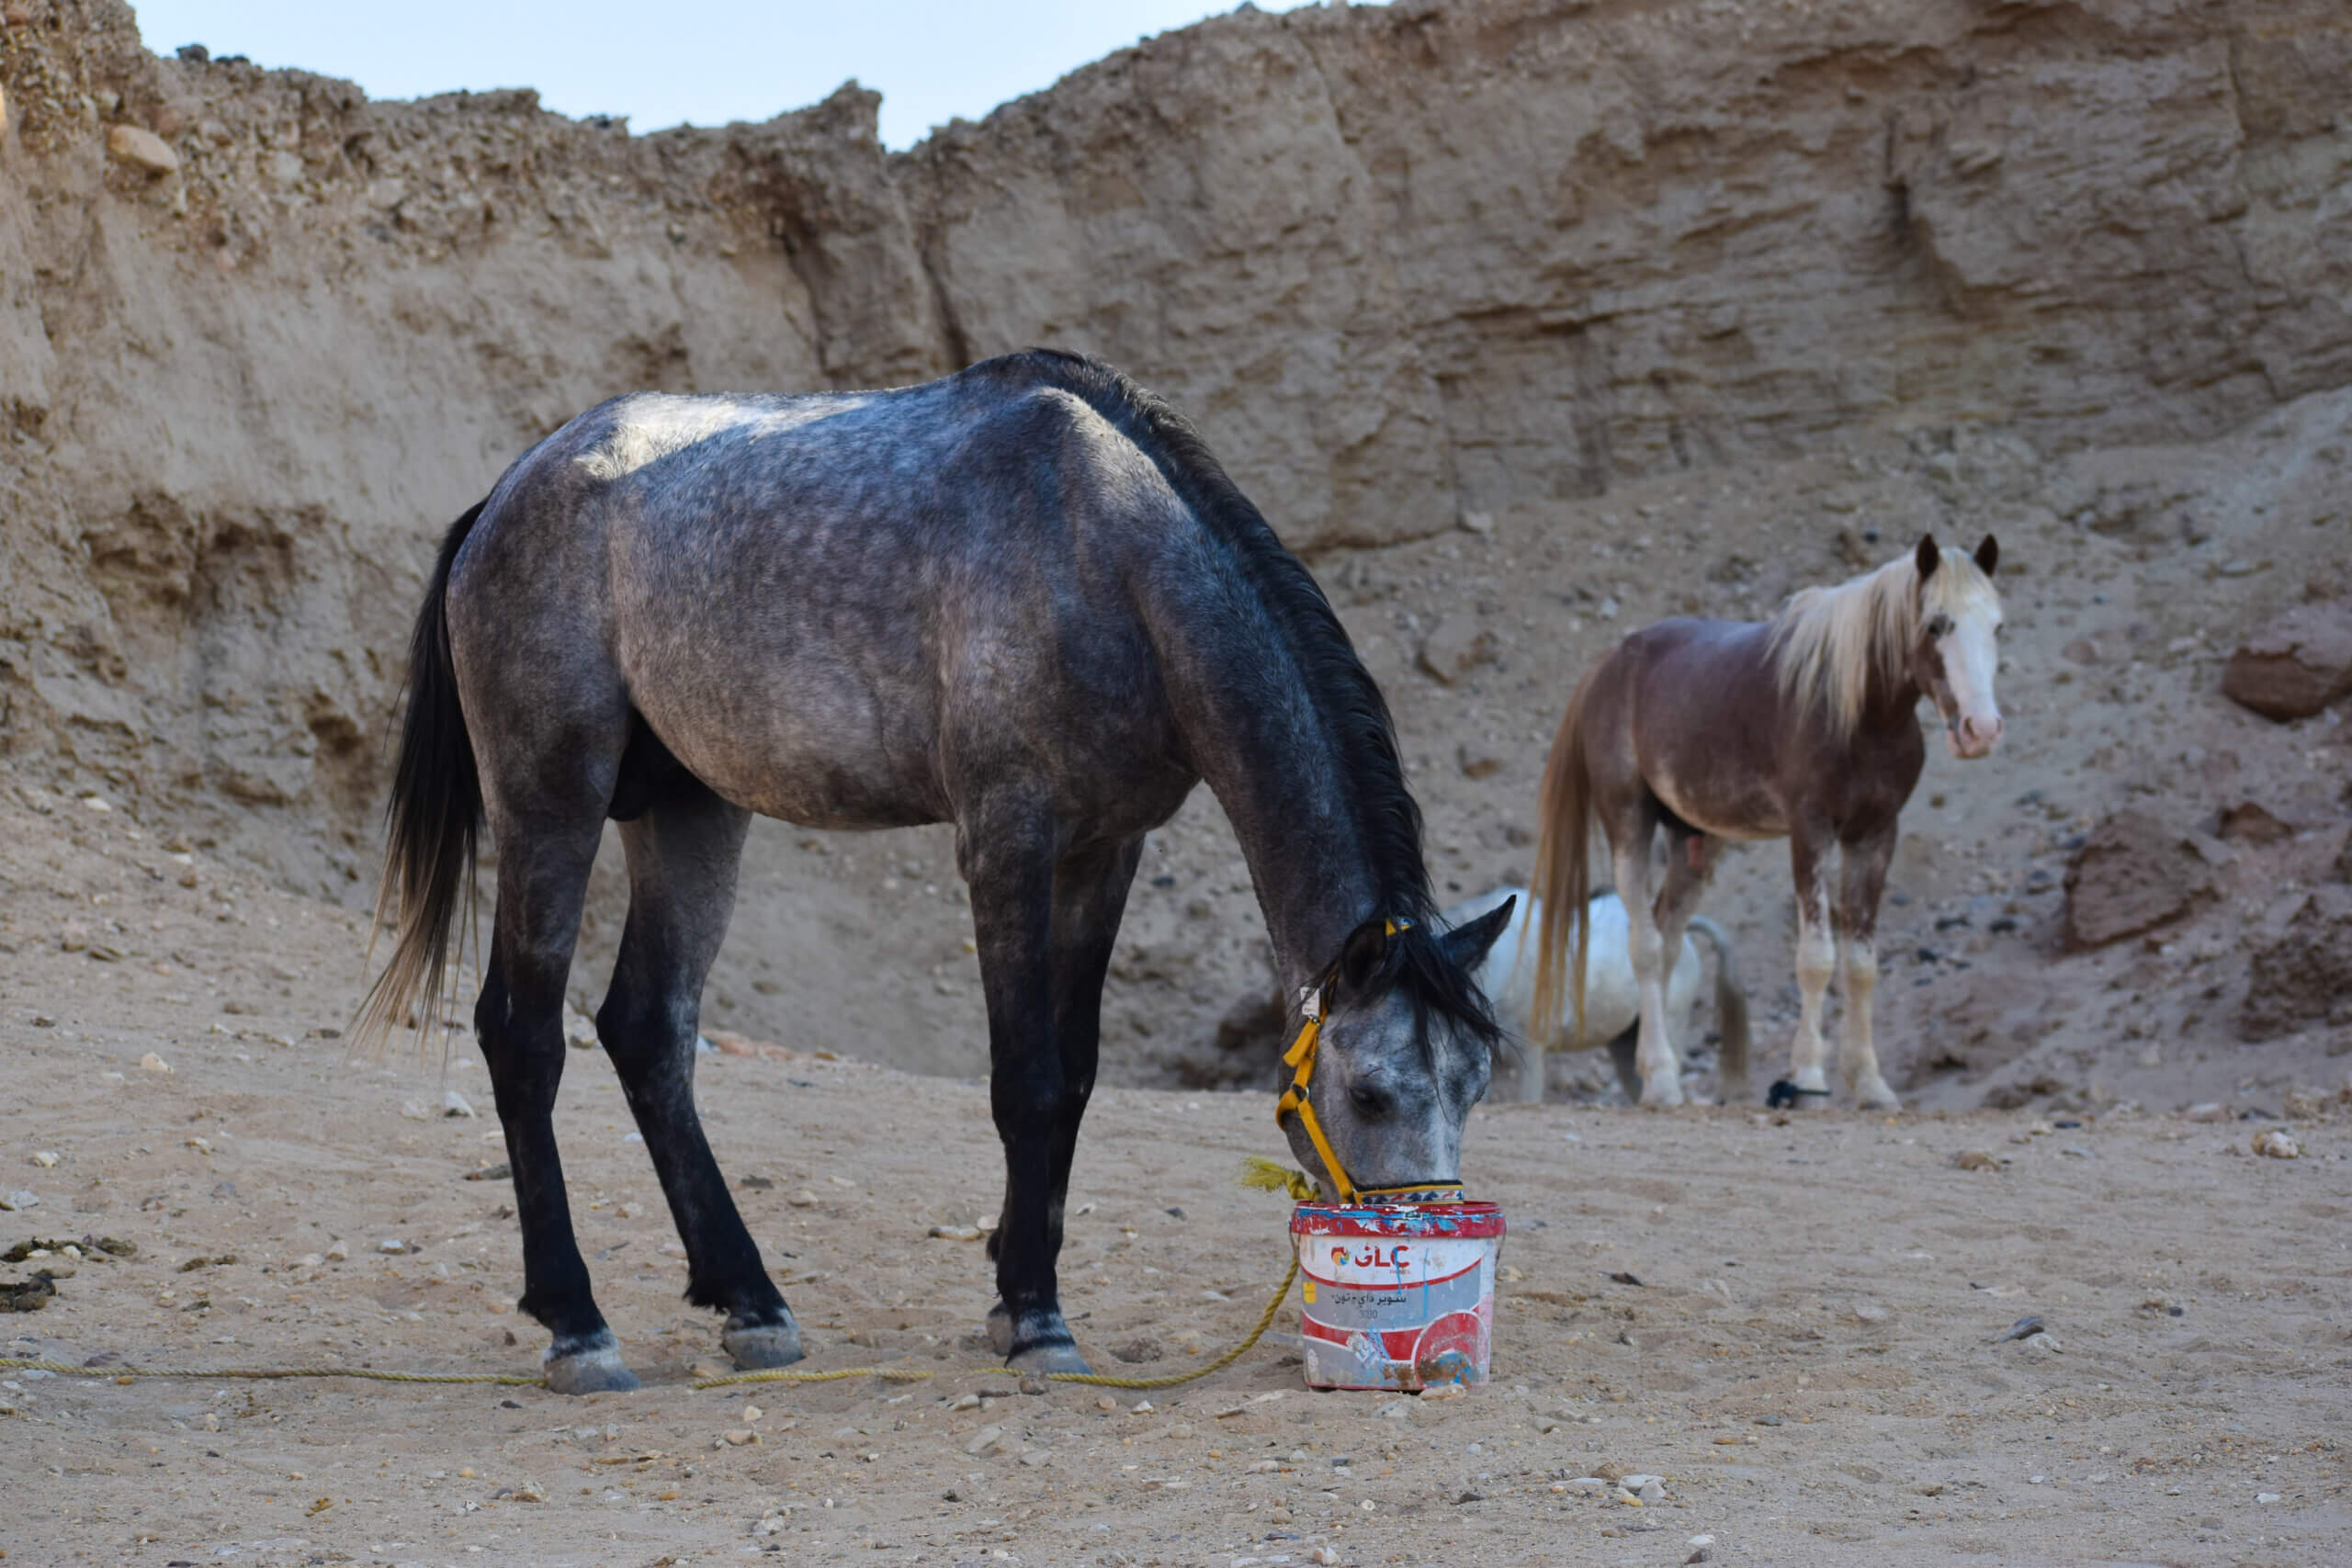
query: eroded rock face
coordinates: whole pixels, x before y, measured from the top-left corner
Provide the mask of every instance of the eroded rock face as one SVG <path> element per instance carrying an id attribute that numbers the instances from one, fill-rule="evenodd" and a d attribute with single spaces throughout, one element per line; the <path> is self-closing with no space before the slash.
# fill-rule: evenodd
<path id="1" fill-rule="evenodd" d="M 0 34 L 0 79 L 15 118 L 0 165 L 0 417 L 20 435 L 18 533 L 0 559 L 9 744 L 356 825 L 376 764 L 343 752 L 390 704 L 402 622 L 435 536 L 524 446 L 614 392 L 901 383 L 1038 341 L 1099 352 L 1178 400 L 1288 541 L 1388 543 L 1650 474 L 1783 457 L 1860 426 L 2001 417 L 2029 439 L 2068 445 L 2213 434 L 2300 393 L 2352 380 L 2352 209 L 2342 203 L 2341 82 L 2352 73 L 2352 16 L 2334 0 L 2124 0 L 1939 8 L 1890 0 L 1741 9 L 1730 23 L 1678 0 L 1609 8 L 1544 0 L 1242 12 L 1155 39 L 899 155 L 875 141 L 875 94 L 854 89 L 763 125 L 654 134 L 546 114 L 527 90 L 379 104 L 326 77 L 146 52 L 120 0 L 28 0 Z"/>
<path id="2" fill-rule="evenodd" d="M 616 391 L 817 388 L 910 381 L 1041 341 L 1102 354 L 1176 400 L 1290 543 L 1388 546 L 1456 527 L 1475 553 L 1637 479 L 1711 492 L 1844 442 L 1975 430 L 1940 456 L 1920 525 L 1973 494 L 1958 450 L 2072 451 L 2082 494 L 2053 511 L 2106 539 L 2168 548 L 2204 483 L 2116 444 L 2201 442 L 2352 379 L 2352 224 L 2341 84 L 2352 73 L 2352 17 L 2337 0 L 2098 0 L 1942 7 L 1879 0 L 1707 10 L 1693 0 L 1466 0 L 1233 15 L 1157 39 L 901 154 L 875 140 L 875 95 L 854 88 L 764 124 L 646 135 L 545 113 L 526 90 L 379 104 L 323 76 L 146 52 L 120 0 L 9 0 L 0 54 L 0 750 L 30 774 L 106 781 L 290 882 L 360 898 L 374 880 L 385 733 L 420 581 L 440 530 L 563 419 Z M 1170 918 L 1153 942 L 1227 956 L 1113 983 L 1117 1014 L 1204 1039 L 1234 988 L 1249 922 Z M 739 924 L 792 953 L 874 952 L 854 907 L 811 896 L 787 834 L 753 835 Z M 1545 657 L 1545 629 L 1479 611 L 1510 649 L 1443 694 L 1492 703 Z M 920 1034 L 972 1010 L 938 985 L 888 987 L 865 1029 Z M 1724 563 L 1766 603 L 1793 585 L 1781 545 L 1805 530 L 1797 512 Z M 610 956 L 621 894 L 610 855 L 591 897 L 584 953 Z M 1657 536 L 1659 582 L 1694 580 L 1673 512 L 1622 530 Z M 178 167 L 160 174 L 107 150 L 115 127 L 153 137 Z M 908 889 L 954 882 L 944 834 L 880 853 L 934 862 Z M 2102 680 L 2141 656 L 2119 625 L 2086 646 Z M 955 958 L 965 912 L 943 897 L 929 931 Z M 759 969 L 729 949 L 716 985 L 748 989 Z M 1625 590 L 1580 559 L 1604 620 Z M 1359 596 L 1364 632 L 1419 650 Z M 1468 605 L 1416 603 L 1423 628 Z"/>
<path id="3" fill-rule="evenodd" d="M 2332 882 L 2311 892 L 2278 938 L 2256 949 L 2251 955 L 2248 993 L 2243 1013 L 2243 1027 L 2248 1039 L 2267 1039 L 2315 1022 L 2352 1023 L 2352 886 Z"/>
<path id="4" fill-rule="evenodd" d="M 2256 712 L 2280 721 L 2312 716 L 2352 692 L 2352 597 L 2298 605 L 2265 626 L 2233 653 L 2224 671 L 2222 689 L 2227 696 Z"/>
<path id="5" fill-rule="evenodd" d="M 2197 840 L 2146 810 L 2128 807 L 2101 821 L 2071 863 L 2065 875 L 2067 936 L 2075 947 L 2096 947 L 2144 932 L 2187 913 L 2212 894 L 2212 873 Z"/>

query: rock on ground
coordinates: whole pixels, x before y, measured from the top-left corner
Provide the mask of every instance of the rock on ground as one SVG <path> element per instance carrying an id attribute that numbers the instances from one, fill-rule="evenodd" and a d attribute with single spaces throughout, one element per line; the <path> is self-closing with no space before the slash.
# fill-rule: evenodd
<path id="1" fill-rule="evenodd" d="M 2352 691 L 2352 597 L 2298 605 L 2264 627 L 2233 653 L 2223 673 L 2222 693 L 2241 705 L 2273 719 L 2287 720 L 2312 716 Z"/>
<path id="2" fill-rule="evenodd" d="M 2352 886 L 2332 882 L 2308 893 L 2280 936 L 2252 953 L 2249 988 L 2243 1013 L 2243 1026 L 2249 1039 L 2267 1039 L 2318 1021 L 2352 1022 Z"/>
<path id="3" fill-rule="evenodd" d="M 2114 813 L 2098 826 L 2068 868 L 2065 878 L 2067 936 L 2075 947 L 2097 947 L 2143 932 L 2184 914 L 2212 893 L 2212 876 L 2207 855 L 2196 839 L 2144 808 L 2131 807 Z"/>

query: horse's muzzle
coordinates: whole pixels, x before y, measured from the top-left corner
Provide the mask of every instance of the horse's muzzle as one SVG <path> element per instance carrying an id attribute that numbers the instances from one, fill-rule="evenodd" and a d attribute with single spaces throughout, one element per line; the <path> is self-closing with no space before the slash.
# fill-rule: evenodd
<path id="1" fill-rule="evenodd" d="M 1987 718 L 1966 716 L 1947 723 L 1947 739 L 1953 755 L 1962 760 L 1975 760 L 1984 758 L 1995 749 L 2003 734 L 2005 727 L 2000 717 L 1996 715 Z"/>

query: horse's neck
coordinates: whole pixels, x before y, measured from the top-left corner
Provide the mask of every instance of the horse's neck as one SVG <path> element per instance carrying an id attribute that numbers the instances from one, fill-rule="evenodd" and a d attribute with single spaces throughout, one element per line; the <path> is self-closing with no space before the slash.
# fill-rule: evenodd
<path id="1" fill-rule="evenodd" d="M 1261 779 L 1250 768 L 1210 781 L 1234 826 L 1256 888 L 1286 995 L 1316 981 L 1337 955 L 1344 939 L 1357 925 L 1379 913 L 1377 888 L 1356 835 L 1351 805 L 1340 792 L 1345 786 L 1332 758 L 1312 763 L 1285 761 Z"/>
<path id="2" fill-rule="evenodd" d="M 1873 670 L 1856 728 L 1859 734 L 1875 735 L 1909 730 L 1916 731 L 1916 708 L 1925 693 L 1906 669 L 1892 674 L 1882 668 Z"/>
<path id="3" fill-rule="evenodd" d="M 1345 759 L 1335 751 L 1306 693 L 1287 685 L 1275 704 L 1249 703 L 1239 694 L 1266 690 L 1261 678 L 1204 682 L 1215 694 L 1191 738 L 1193 757 L 1231 822 L 1254 882 L 1286 994 L 1314 982 L 1335 957 L 1347 933 L 1379 911 L 1379 884 L 1364 844 Z"/>

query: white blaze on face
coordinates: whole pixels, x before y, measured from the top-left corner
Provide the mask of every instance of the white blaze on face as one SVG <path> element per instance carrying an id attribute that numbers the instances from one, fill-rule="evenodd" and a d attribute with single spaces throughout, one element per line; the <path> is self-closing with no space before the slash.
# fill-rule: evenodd
<path id="1" fill-rule="evenodd" d="M 1956 758 L 1980 759 L 1990 752 L 2002 736 L 2003 725 L 1995 692 L 1998 656 L 1996 631 L 2002 617 L 1997 597 L 1978 573 L 1978 581 L 1948 596 L 1940 609 L 1951 618 L 1951 627 L 1939 641 L 1945 676 L 1954 708 L 1947 717 L 1947 739 Z"/>

